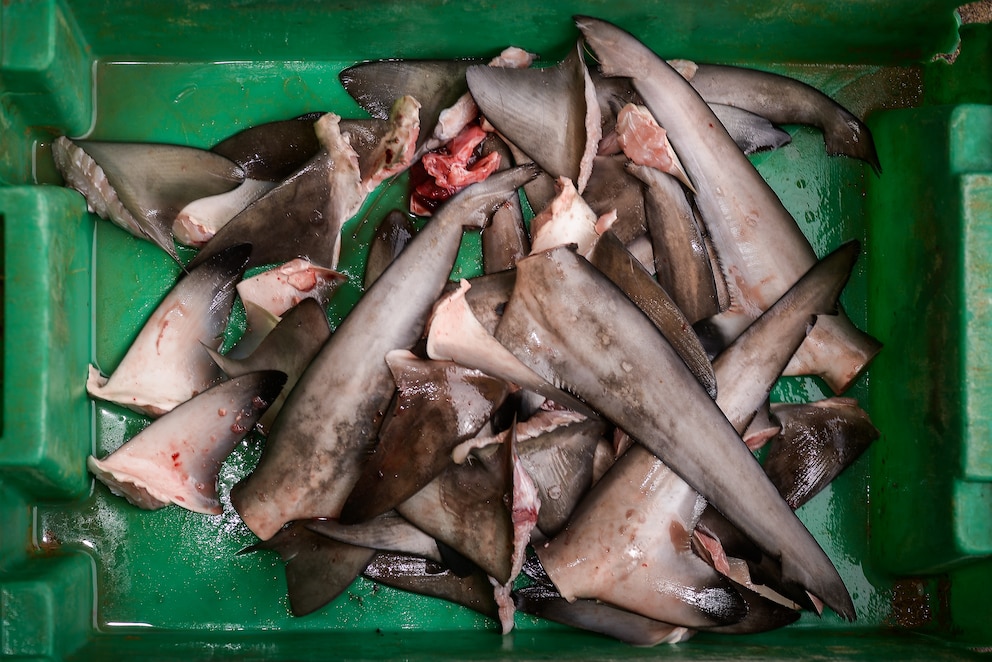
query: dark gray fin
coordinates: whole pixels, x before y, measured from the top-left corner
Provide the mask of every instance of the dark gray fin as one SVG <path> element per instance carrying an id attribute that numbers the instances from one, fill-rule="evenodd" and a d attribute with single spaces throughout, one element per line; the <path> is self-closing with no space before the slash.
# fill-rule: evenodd
<path id="1" fill-rule="evenodd" d="M 713 316 L 721 311 L 715 279 L 723 274 L 715 274 L 703 242 L 702 231 L 683 187 L 675 178 L 652 167 L 630 164 L 627 169 L 644 184 L 645 214 L 647 225 L 652 241 L 657 278 L 691 323 Z"/>
<path id="2" fill-rule="evenodd" d="M 447 557 L 435 540 L 394 512 L 388 512 L 361 524 L 345 525 L 336 520 L 323 518 L 304 520 L 306 529 L 341 542 L 377 550 L 415 556 L 442 563 L 446 562 Z"/>
<path id="3" fill-rule="evenodd" d="M 494 452 L 481 459 L 448 468 L 429 484 L 396 508 L 401 515 L 422 530 L 455 549 L 481 567 L 485 573 L 504 585 L 511 579 L 514 545 L 512 514 L 513 470 L 512 448 L 510 444 L 499 444 Z"/>
<path id="4" fill-rule="evenodd" d="M 504 204 L 497 209 L 490 224 L 482 232 L 482 259 L 485 273 L 489 274 L 514 268 L 517 260 L 527 255 L 530 251 L 530 238 L 524 222 L 519 196 L 511 196 Z M 494 134 L 489 134 L 482 144 L 482 156 L 495 152 L 500 155 L 500 170 L 510 167 L 512 159 L 509 149 L 504 141 Z"/>
<path id="5" fill-rule="evenodd" d="M 710 103 L 709 106 L 714 113 L 743 152 L 748 155 L 759 152 L 777 149 L 791 142 L 791 134 L 777 127 L 765 118 L 761 116 L 743 109 L 727 105 Z"/>
<path id="6" fill-rule="evenodd" d="M 820 128 L 823 132 L 827 153 L 833 155 L 842 154 L 865 161 L 880 175 L 881 169 L 873 139 L 867 126 L 850 112 L 818 89 L 790 77 L 759 70 L 722 65 L 700 64 L 689 82 L 705 101 L 737 107 L 762 116 L 774 124 L 806 124 Z"/>
<path id="7" fill-rule="evenodd" d="M 772 405 L 772 414 L 781 424 L 781 432 L 772 439 L 763 465 L 766 473 L 792 508 L 797 509 L 807 502 L 857 459 L 881 434 L 872 424 L 867 413 L 859 407 L 857 401 L 849 398 L 832 398 L 808 404 L 789 404 L 779 403 Z"/>
<path id="8" fill-rule="evenodd" d="M 289 310 L 247 358 L 233 359 L 208 348 L 208 351 L 226 375 L 233 377 L 257 370 L 266 369 L 280 370 L 287 375 L 286 386 L 283 392 L 259 421 L 260 428 L 268 430 L 289 393 L 313 358 L 330 336 L 331 332 L 324 309 L 315 299 L 307 298 Z"/>
<path id="9" fill-rule="evenodd" d="M 245 179 L 244 171 L 231 160 L 209 151 L 180 145 L 90 141 L 74 141 L 61 137 L 52 142 L 53 155 L 57 167 L 68 185 L 84 194 L 90 210 L 111 221 L 136 237 L 147 239 L 160 247 L 179 262 L 172 234 L 173 223 L 181 210 L 192 201 L 232 190 Z"/>
<path id="10" fill-rule="evenodd" d="M 197 268 L 183 274 L 145 323 L 123 358 L 108 379 L 91 367 L 86 387 L 91 396 L 111 401 L 152 416 L 159 416 L 220 381 L 221 371 L 203 348 L 208 345 L 219 346 L 235 297 L 235 284 L 243 275 L 252 247 L 247 245 L 237 245 L 217 254 Z"/>
<path id="11" fill-rule="evenodd" d="M 498 609 L 493 592 L 493 588 L 484 572 L 476 571 L 464 577 L 460 577 L 450 570 L 424 559 L 393 554 L 379 553 L 366 568 L 365 575 L 369 579 L 394 588 L 427 596 L 440 598 L 469 608 L 495 620 L 499 620 Z"/>
<path id="12" fill-rule="evenodd" d="M 685 315 L 663 286 L 658 283 L 629 252 L 612 231 L 606 231 L 600 237 L 589 256 L 590 262 L 616 284 L 639 309 L 645 313 L 678 354 L 711 396 L 715 398 L 717 393 L 717 384 L 711 363 Z"/>
<path id="13" fill-rule="evenodd" d="M 416 232 L 415 228 L 409 215 L 398 209 L 394 209 L 388 213 L 378 225 L 370 243 L 364 278 L 364 288 L 368 289 L 372 284 L 392 262 L 412 239 Z"/>
<path id="14" fill-rule="evenodd" d="M 218 475 L 222 464 L 238 443 L 255 427 L 255 423 L 280 393 L 286 376 L 276 370 L 250 373 L 210 388 L 155 421 L 103 460 L 90 456 L 87 463 L 90 470 L 117 495 L 123 496 L 131 503 L 145 509 L 157 509 L 172 503 L 195 512 L 218 515 L 222 512 L 217 490 Z"/>
<path id="15" fill-rule="evenodd" d="M 562 624 L 612 637 L 633 646 L 649 647 L 664 643 L 676 643 L 687 640 L 694 632 L 690 629 L 661 622 L 595 600 L 583 599 L 568 602 L 551 586 L 531 585 L 512 592 L 517 610 Z"/>
<path id="16" fill-rule="evenodd" d="M 320 146 L 313 125 L 325 112 L 319 111 L 304 114 L 291 119 L 268 122 L 249 127 L 227 138 L 214 146 L 212 151 L 229 159 L 243 168 L 248 178 L 274 182 L 280 182 L 295 172 L 319 152 Z"/>
<path id="17" fill-rule="evenodd" d="M 595 157 L 591 176 L 582 197 L 597 215 L 601 216 L 615 209 L 618 217 L 609 228 L 625 245 L 647 231 L 645 212 L 645 198 L 642 184 L 623 167 L 627 159 L 622 155 Z"/>
<path id="18" fill-rule="evenodd" d="M 486 119 L 510 142 L 526 153 L 553 178 L 568 177 L 580 192 L 584 189 L 599 141 L 599 110 L 580 49 L 578 44 L 560 64 L 542 69 L 516 69 L 482 66 L 470 66 L 465 74 L 472 95 Z M 595 119 L 595 126 L 590 126 L 590 113 Z"/>
<path id="19" fill-rule="evenodd" d="M 378 442 L 367 458 L 355 486 L 342 507 L 339 520 L 347 525 L 362 522 L 388 511 L 412 496 L 452 464 L 451 451 L 457 444 L 475 435 L 489 420 L 494 409 L 501 404 L 509 391 L 506 382 L 449 361 L 423 360 L 403 350 L 388 353 L 385 358 L 400 392 L 393 415 L 380 431 Z"/>
<path id="20" fill-rule="evenodd" d="M 383 60 L 360 63 L 344 69 L 339 75 L 340 82 L 356 102 L 374 118 L 385 120 L 389 118 L 390 111 L 396 99 L 406 95 L 411 96 L 421 103 L 421 129 L 417 144 L 418 149 L 431 137 L 442 111 L 454 104 L 469 89 L 464 76 L 467 68 L 483 60 Z"/>
<path id="21" fill-rule="evenodd" d="M 374 550 L 339 542 L 309 530 L 303 521 L 290 523 L 270 538 L 249 547 L 239 553 L 269 550 L 277 552 L 285 563 L 286 579 L 290 608 L 294 616 L 304 616 L 320 609 L 334 600 L 362 573 L 376 554 Z"/>

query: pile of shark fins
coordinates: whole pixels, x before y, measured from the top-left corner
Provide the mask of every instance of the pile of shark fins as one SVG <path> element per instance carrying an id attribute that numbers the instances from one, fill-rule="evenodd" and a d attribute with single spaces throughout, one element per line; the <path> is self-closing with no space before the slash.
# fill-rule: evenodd
<path id="1" fill-rule="evenodd" d="M 839 397 L 808 404 L 769 404 L 769 394 L 780 375 L 816 374 L 841 395 L 865 369 L 881 345 L 852 324 L 837 303 L 860 251 L 852 240 L 819 260 L 795 222 L 746 156 L 789 142 L 779 123 L 806 123 L 822 128 L 828 152 L 858 158 L 881 172 L 867 127 L 811 86 L 772 74 L 662 59 L 628 32 L 600 19 L 577 17 L 581 40 L 559 64 L 536 69 L 531 55 L 514 47 L 492 61 L 384 61 L 355 64 L 339 77 L 370 119 L 315 113 L 249 128 L 209 149 L 57 139 L 53 153 L 67 184 L 83 192 L 90 209 L 178 258 L 175 241 L 200 248 L 110 377 L 91 367 L 88 392 L 156 419 L 107 458 L 88 460 L 94 475 L 139 508 L 178 506 L 205 513 L 220 513 L 216 474 L 229 453 L 253 429 L 267 435 L 259 464 L 231 490 L 232 506 L 260 542 L 243 551 L 273 550 L 284 559 L 291 611 L 300 616 L 323 608 L 362 574 L 376 582 L 457 602 L 512 628 L 517 610 L 645 646 L 683 641 L 697 632 L 750 633 L 781 627 L 824 605 L 853 621 L 854 603 L 833 564 L 794 512 L 858 457 L 879 434 L 854 399 Z M 364 295 L 332 334 L 324 309 L 337 286 L 341 230 L 377 186 L 410 168 L 410 211 L 430 217 L 420 231 L 398 209 L 383 219 L 369 250 Z M 483 276 L 449 283 L 465 229 L 483 229 Z M 248 331 L 226 355 L 218 342 L 237 295 L 248 310 Z M 243 281 L 246 269 L 274 265 L 260 276 Z M 764 466 L 750 452 L 768 443 Z M 587 67 L 584 51 L 593 53 L 599 69 Z"/>

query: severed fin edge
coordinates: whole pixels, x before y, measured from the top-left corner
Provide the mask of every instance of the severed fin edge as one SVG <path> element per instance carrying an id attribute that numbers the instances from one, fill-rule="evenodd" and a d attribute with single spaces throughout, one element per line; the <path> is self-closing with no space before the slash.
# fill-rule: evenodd
<path id="1" fill-rule="evenodd" d="M 180 211 L 193 200 L 226 192 L 241 184 L 245 177 L 244 171 L 229 159 L 209 151 L 180 145 L 145 143 L 88 141 L 74 141 L 62 136 L 53 141 L 53 156 L 57 167 L 69 186 L 83 193 L 90 210 L 111 221 L 134 236 L 146 239 L 159 246 L 181 265 L 172 236 L 172 225 Z"/>
<path id="2" fill-rule="evenodd" d="M 574 181 L 579 192 L 583 191 L 588 180 L 601 135 L 600 110 L 593 85 L 581 53 L 581 45 L 577 44 L 560 64 L 542 69 L 515 69 L 481 66 L 470 66 L 466 72 L 469 89 L 483 114 L 509 142 L 517 146 L 553 177 L 566 177 Z"/>
<path id="3" fill-rule="evenodd" d="M 222 510 L 217 492 L 217 480 L 221 465 L 237 444 L 255 427 L 255 423 L 279 394 L 285 382 L 285 375 L 277 371 L 260 371 L 247 374 L 210 388 L 157 420 L 102 461 L 90 455 L 87 464 L 90 470 L 115 493 L 143 509 L 157 509 L 172 503 L 192 511 L 208 514 L 220 514 Z"/>
<path id="4" fill-rule="evenodd" d="M 182 275 L 146 321 L 124 357 L 107 378 L 92 366 L 86 388 L 90 396 L 110 401 L 151 416 L 160 416 L 199 393 L 216 384 L 221 378 L 218 368 L 200 346 L 209 343 L 217 343 L 228 321 L 235 294 L 235 283 L 243 274 L 252 249 L 250 245 L 242 244 L 229 247 L 213 256 L 201 266 Z"/>

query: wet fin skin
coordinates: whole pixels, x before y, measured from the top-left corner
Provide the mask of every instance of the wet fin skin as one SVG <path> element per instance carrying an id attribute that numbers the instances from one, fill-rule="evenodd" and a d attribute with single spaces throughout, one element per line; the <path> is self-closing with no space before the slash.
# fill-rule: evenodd
<path id="1" fill-rule="evenodd" d="M 325 113 L 321 112 L 310 112 L 291 119 L 263 123 L 245 129 L 216 144 L 210 151 L 226 157 L 243 168 L 248 178 L 274 182 L 280 182 L 288 177 L 319 152 L 320 145 L 314 130 L 314 123 Z"/>
<path id="2" fill-rule="evenodd" d="M 580 400 L 553 385 L 528 367 L 492 337 L 473 315 L 465 299 L 465 291 L 471 291 L 468 281 L 462 280 L 459 289 L 448 293 L 435 307 L 428 335 L 427 350 L 430 357 L 439 360 L 452 360 L 464 366 L 477 369 L 491 376 L 498 377 L 540 396 L 592 418 L 597 418 L 596 414 Z"/>
<path id="3" fill-rule="evenodd" d="M 643 187 L 624 167 L 627 158 L 622 155 L 596 156 L 588 185 L 583 193 L 583 197 L 597 217 L 615 209 L 618 217 L 610 229 L 625 245 L 647 231 L 645 216 L 645 203 Z"/>
<path id="4" fill-rule="evenodd" d="M 722 312 L 718 295 L 716 279 L 723 278 L 723 274 L 714 272 L 705 247 L 701 229 L 683 186 L 673 177 L 652 167 L 630 164 L 626 169 L 644 184 L 645 216 L 654 251 L 654 262 L 658 281 L 670 295 L 691 324 Z"/>
<path id="5" fill-rule="evenodd" d="M 804 339 L 813 315 L 835 311 L 840 292 L 848 278 L 859 251 L 858 242 L 850 242 L 841 246 L 816 264 L 782 297 L 715 359 L 714 368 L 719 383 L 724 385 L 718 392 L 717 403 L 738 432 L 744 432 L 758 409 L 764 407 L 768 393 L 792 354 Z M 747 561 L 753 578 L 804 606 L 812 606 L 803 589 L 783 581 L 779 564 L 764 553 L 710 506 L 702 512 L 698 527 L 721 542 L 727 554 Z"/>
<path id="6" fill-rule="evenodd" d="M 131 503 L 145 509 L 157 509 L 173 503 L 191 511 L 219 515 L 222 511 L 217 492 L 218 474 L 222 464 L 234 448 L 254 427 L 256 422 L 279 394 L 285 382 L 285 375 L 277 370 L 250 373 L 208 389 L 157 420 L 101 461 L 90 455 L 87 464 L 90 470 L 116 494 L 123 496 Z"/>
<path id="7" fill-rule="evenodd" d="M 469 608 L 499 621 L 498 609 L 493 593 L 493 588 L 484 572 L 477 570 L 463 577 L 459 577 L 451 570 L 421 558 L 379 552 L 363 573 L 372 580 L 391 587 L 423 595 L 444 599 Z"/>
<path id="8" fill-rule="evenodd" d="M 509 389 L 506 382 L 452 362 L 419 359 L 409 352 L 401 350 L 388 353 L 385 357 L 399 389 L 393 414 L 381 429 L 378 442 L 368 457 L 353 490 L 342 507 L 339 519 L 346 524 L 362 522 L 386 512 L 415 494 L 451 464 L 450 451 L 460 442 L 476 434 L 489 419 L 493 410 L 503 402 Z"/>
<path id="9" fill-rule="evenodd" d="M 705 101 L 740 108 L 761 116 L 776 124 L 806 124 L 818 127 L 823 131 L 827 153 L 833 155 L 842 154 L 865 161 L 880 175 L 881 167 L 870 131 L 864 123 L 843 107 L 815 88 L 793 78 L 759 70 L 722 65 L 698 64 L 695 72 L 689 82 Z"/>
<path id="10" fill-rule="evenodd" d="M 765 118 L 743 109 L 727 105 L 709 103 L 710 108 L 728 131 L 740 149 L 747 155 L 769 150 L 773 150 L 791 143 L 791 134 L 775 126 Z"/>
<path id="11" fill-rule="evenodd" d="M 484 271 L 488 274 L 503 271 L 515 267 L 516 261 L 530 252 L 530 238 L 524 222 L 522 208 L 518 196 L 511 196 L 504 205 L 497 209 L 490 224 L 482 234 L 482 250 Z M 500 170 L 508 168 L 512 162 L 512 157 L 506 143 L 495 134 L 489 133 L 482 144 L 483 157 L 490 153 L 498 153 L 500 160 Z"/>
<path id="12" fill-rule="evenodd" d="M 854 618 L 853 604 L 841 578 L 818 544 L 780 497 L 729 422 L 675 352 L 645 316 L 601 273 L 566 247 L 522 259 L 514 291 L 495 337 L 545 378 L 564 385 L 656 454 L 772 555 L 781 558 L 785 577 L 808 588 L 844 617 Z M 554 353 L 541 352 L 540 347 L 555 347 Z M 731 475 L 718 467 L 735 466 Z M 744 492 L 752 495 L 747 500 L 739 499 Z M 577 327 L 587 333 L 575 334 Z"/>
<path id="13" fill-rule="evenodd" d="M 336 517 L 359 475 L 362 460 L 371 446 L 395 388 L 384 354 L 397 348 L 411 348 L 420 340 L 430 311 L 443 290 L 459 250 L 464 226 L 483 227 L 496 207 L 536 174 L 535 168 L 525 166 L 499 173 L 467 188 L 445 203 L 353 308 L 298 381 L 274 424 L 261 458 L 253 473 L 232 488 L 232 502 L 246 524 L 262 539 L 270 537 L 287 521 L 320 517 Z M 300 475 L 301 464 L 308 469 Z"/>
<path id="14" fill-rule="evenodd" d="M 600 439 L 604 436 L 606 426 L 603 421 L 586 419 L 548 429 L 529 439 L 521 439 L 518 432 L 517 448 L 521 461 L 537 487 L 541 503 L 536 526 L 545 537 L 553 537 L 564 527 L 581 499 L 593 484 L 594 455 Z"/>
<path id="15" fill-rule="evenodd" d="M 180 211 L 193 200 L 231 191 L 245 179 L 244 171 L 229 159 L 205 150 L 178 145 L 89 141 L 73 141 L 61 136 L 53 142 L 53 155 L 56 165 L 69 186 L 82 192 L 90 209 L 103 218 L 107 218 L 136 237 L 147 239 L 160 247 L 179 262 L 172 236 L 173 223 Z"/>
<path id="16" fill-rule="evenodd" d="M 879 438 L 880 433 L 872 424 L 866 412 L 859 407 L 856 401 L 848 398 L 832 398 L 809 404 L 789 404 L 779 403 L 772 405 L 772 415 L 782 424 L 781 432 L 772 439 L 763 467 L 792 509 L 796 509 L 803 505 L 859 457 L 872 442 Z"/>
<path id="17" fill-rule="evenodd" d="M 251 243 L 255 246 L 249 266 L 283 263 L 299 257 L 306 257 L 312 262 L 332 269 L 336 266 L 339 252 L 341 226 L 358 210 L 367 193 L 360 180 L 358 157 L 340 130 L 340 118 L 332 113 L 326 113 L 316 122 L 315 129 L 323 147 L 314 157 L 281 183 L 232 219 L 209 241 L 190 263 L 192 267 L 232 243 Z"/>
<path id="18" fill-rule="evenodd" d="M 580 193 L 584 190 L 600 138 L 599 106 L 578 45 L 559 65 L 542 69 L 513 69 L 473 65 L 466 72 L 469 89 L 483 114 L 509 142 L 525 152 L 553 178 L 566 177 L 575 182 Z"/>
<path id="19" fill-rule="evenodd" d="M 547 543 L 534 548 L 551 581 L 566 599 L 597 599 L 652 619 L 686 627 L 694 627 L 735 623 L 746 615 L 745 603 L 725 579 L 691 551 L 690 536 L 701 501 L 699 495 L 643 446 L 633 445 L 613 465 L 579 505 L 564 530 Z"/>
<path id="20" fill-rule="evenodd" d="M 728 579 L 732 583 L 739 594 L 744 597 L 747 604 L 747 614 L 741 621 L 729 625 L 699 628 L 704 631 L 725 634 L 752 634 L 765 632 L 784 627 L 800 619 L 800 612 L 768 599 L 745 586 Z"/>
<path id="21" fill-rule="evenodd" d="M 806 338 L 808 329 L 816 315 L 836 315 L 838 298 L 850 275 L 860 250 L 860 242 L 852 241 L 841 246 L 812 266 L 809 271 L 760 317 L 747 328 L 730 346 L 714 359 L 713 365 L 718 374 L 732 374 L 733 378 L 718 382 L 717 404 L 734 425 L 739 434 L 743 434 L 793 354 Z"/>
<path id="22" fill-rule="evenodd" d="M 376 554 L 374 550 L 338 542 L 307 529 L 304 522 L 293 522 L 266 540 L 242 550 L 240 554 L 264 550 L 276 551 L 285 563 L 286 579 L 290 608 L 294 616 L 304 616 L 320 609 L 338 597 L 364 570 Z"/>

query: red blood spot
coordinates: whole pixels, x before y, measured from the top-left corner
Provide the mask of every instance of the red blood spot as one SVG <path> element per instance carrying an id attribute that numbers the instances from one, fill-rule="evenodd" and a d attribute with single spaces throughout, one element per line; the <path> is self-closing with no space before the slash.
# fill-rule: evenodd
<path id="1" fill-rule="evenodd" d="M 429 215 L 444 201 L 469 184 L 484 180 L 499 167 L 499 155 L 494 153 L 481 158 L 481 143 L 487 134 L 476 122 L 469 125 L 447 145 L 426 155 L 411 168 L 409 179 L 411 194 L 410 209 L 414 214 Z"/>

